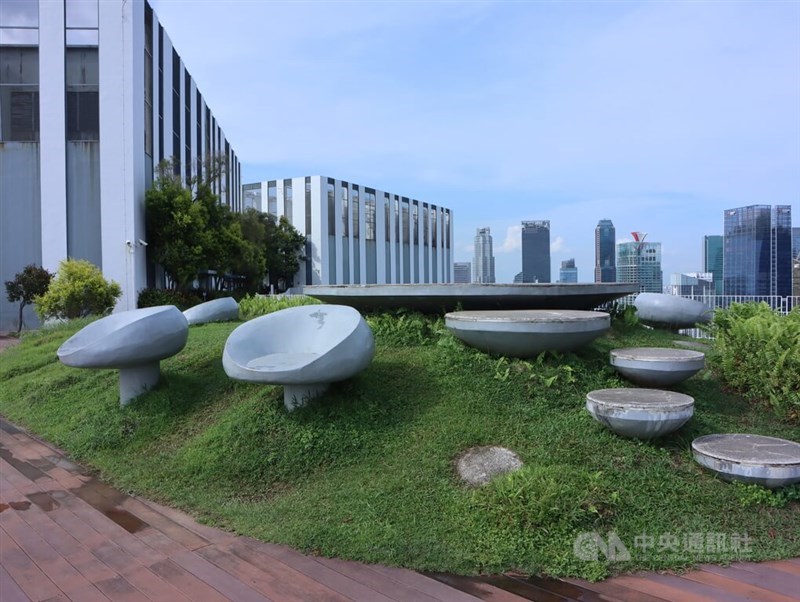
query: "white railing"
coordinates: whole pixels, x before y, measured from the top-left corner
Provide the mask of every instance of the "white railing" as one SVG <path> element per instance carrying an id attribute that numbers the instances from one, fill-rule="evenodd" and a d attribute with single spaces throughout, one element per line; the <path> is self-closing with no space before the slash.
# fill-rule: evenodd
<path id="1" fill-rule="evenodd" d="M 767 296 L 745 295 L 719 295 L 700 294 L 696 295 L 682 295 L 686 298 L 702 302 L 712 309 L 725 309 L 734 303 L 764 302 L 781 315 L 786 315 L 795 307 L 800 306 L 800 296 Z M 708 338 L 708 334 L 699 328 L 679 330 L 680 334 L 696 338 Z M 637 295 L 633 294 L 616 300 L 617 304 L 623 306 L 632 305 Z"/>

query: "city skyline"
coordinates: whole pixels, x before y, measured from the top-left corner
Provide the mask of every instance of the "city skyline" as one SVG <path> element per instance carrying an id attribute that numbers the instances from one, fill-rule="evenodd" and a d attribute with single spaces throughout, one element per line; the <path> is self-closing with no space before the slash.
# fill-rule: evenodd
<path id="1" fill-rule="evenodd" d="M 519 225 L 523 220 L 546 219 L 551 221 L 551 272 L 556 273 L 561 261 L 574 256 L 582 281 L 593 281 L 595 225 L 603 217 L 614 221 L 619 243 L 630 239 L 629 232 L 641 230 L 662 243 L 664 274 L 702 270 L 702 237 L 723 234 L 723 210 L 763 202 L 797 205 L 800 195 L 800 4 L 779 2 L 599 3 L 319 3 L 311 13 L 304 3 L 235 2 L 230 4 L 155 0 L 154 4 L 242 159 L 243 181 L 262 181 L 288 175 L 336 173 L 350 181 L 368 181 L 454 210 L 454 261 L 471 261 L 475 228 L 489 226 L 495 235 L 496 281 L 510 282 L 521 269 Z M 297 27 L 275 27 L 264 36 L 263 23 L 295 23 Z M 215 40 L 215 52 L 208 53 L 208 40 Z"/>

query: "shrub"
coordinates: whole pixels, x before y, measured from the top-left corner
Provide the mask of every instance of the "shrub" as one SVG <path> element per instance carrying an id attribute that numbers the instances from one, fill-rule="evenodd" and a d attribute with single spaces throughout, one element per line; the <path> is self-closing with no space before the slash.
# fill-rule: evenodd
<path id="1" fill-rule="evenodd" d="M 739 393 L 755 401 L 767 401 L 781 417 L 800 420 L 800 309 L 796 308 L 787 315 L 783 316 L 774 311 L 765 303 L 732 304 L 728 310 L 716 310 L 710 330 L 715 339 L 714 352 L 710 358 L 712 366 L 726 384 Z"/>
<path id="2" fill-rule="evenodd" d="M 244 320 L 248 320 L 290 307 L 317 304 L 321 303 L 317 299 L 303 295 L 280 295 L 274 296 L 254 295 L 256 296 L 247 295 L 239 301 L 240 313 L 240 317 Z"/>
<path id="3" fill-rule="evenodd" d="M 25 306 L 33 303 L 36 298 L 46 293 L 50 284 L 53 275 L 46 268 L 31 264 L 24 267 L 22 271 L 16 274 L 13 280 L 5 282 L 8 302 L 14 302 L 19 301 L 18 334 L 23 326 L 23 311 Z"/>
<path id="4" fill-rule="evenodd" d="M 173 305 L 183 311 L 204 301 L 202 297 L 197 291 L 181 291 L 174 289 L 147 288 L 140 291 L 137 300 L 137 307 L 142 308 L 159 306 L 164 305 Z"/>
<path id="5" fill-rule="evenodd" d="M 47 292 L 36 300 L 36 311 L 42 321 L 49 318 L 71 319 L 93 315 L 102 315 L 110 312 L 121 295 L 121 289 L 119 283 L 106 281 L 98 267 L 85 260 L 68 259 L 61 262 L 57 275 L 52 281 Z"/>
<path id="6" fill-rule="evenodd" d="M 420 313 L 403 309 L 392 312 L 376 313 L 366 318 L 379 344 L 390 346 L 403 346 L 426 345 L 435 343 L 439 335 L 444 329 L 444 324 L 441 317 L 426 316 Z"/>

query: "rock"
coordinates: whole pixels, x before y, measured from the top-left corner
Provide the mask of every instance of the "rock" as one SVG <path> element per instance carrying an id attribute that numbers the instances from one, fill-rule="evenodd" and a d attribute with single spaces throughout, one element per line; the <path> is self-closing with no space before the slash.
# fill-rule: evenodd
<path id="1" fill-rule="evenodd" d="M 459 477 L 470 486 L 480 486 L 486 484 L 498 475 L 512 472 L 521 468 L 523 464 L 517 454 L 506 448 L 495 446 L 475 447 L 467 451 L 456 460 L 456 467 Z"/>

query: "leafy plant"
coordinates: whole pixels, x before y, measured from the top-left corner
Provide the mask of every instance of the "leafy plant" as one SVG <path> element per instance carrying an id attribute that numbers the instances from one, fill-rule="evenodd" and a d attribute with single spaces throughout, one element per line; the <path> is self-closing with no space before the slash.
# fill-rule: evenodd
<path id="1" fill-rule="evenodd" d="M 443 321 L 441 317 L 436 318 L 419 313 L 402 309 L 394 312 L 386 312 L 369 315 L 366 319 L 372 330 L 379 344 L 390 346 L 430 345 L 434 343 L 443 329 Z"/>
<path id="2" fill-rule="evenodd" d="M 716 311 L 709 330 L 714 337 L 714 352 L 710 358 L 712 366 L 726 384 L 751 400 L 768 402 L 779 415 L 789 419 L 800 420 L 800 310 L 796 308 L 788 314 L 783 316 L 774 311 L 765 303 L 732 304 L 728 309 Z"/>
<path id="3" fill-rule="evenodd" d="M 42 321 L 48 318 L 71 319 L 93 315 L 103 315 L 111 311 L 122 292 L 119 283 L 106 281 L 100 269 L 86 260 L 67 259 L 61 262 L 57 274 L 50 284 L 48 291 L 36 300 L 36 311 Z"/>
<path id="4" fill-rule="evenodd" d="M 760 505 L 775 508 L 781 508 L 792 502 L 796 502 L 800 501 L 800 485 L 796 484 L 775 490 L 769 489 L 756 484 L 746 484 L 739 482 L 735 482 L 734 485 L 739 501 L 743 507 L 748 507 Z"/>
<path id="5" fill-rule="evenodd" d="M 247 295 L 239 301 L 240 317 L 244 320 L 248 320 L 287 308 L 308 305 L 318 304 L 321 303 L 317 299 L 303 295 L 279 295 L 275 296 L 257 295 Z"/>
<path id="6" fill-rule="evenodd" d="M 25 306 L 33 303 L 37 297 L 44 295 L 47 291 L 53 276 L 46 268 L 31 264 L 24 267 L 22 271 L 16 274 L 13 280 L 5 282 L 8 301 L 13 303 L 19 301 L 19 307 L 18 328 L 17 333 L 21 332 L 23 325 L 23 311 Z"/>

